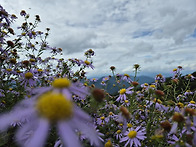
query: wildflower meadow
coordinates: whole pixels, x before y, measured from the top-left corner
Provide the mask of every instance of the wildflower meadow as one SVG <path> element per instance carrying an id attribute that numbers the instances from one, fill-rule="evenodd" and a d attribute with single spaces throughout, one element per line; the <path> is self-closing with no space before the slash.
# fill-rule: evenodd
<path id="1" fill-rule="evenodd" d="M 140 147 L 138 146 L 147 147 L 196 147 L 196 97 L 195 74 L 182 75 L 183 67 L 179 66 L 172 70 L 171 77 L 167 78 L 158 72 L 153 83 L 140 83 L 137 77 L 138 73 L 142 68 L 138 63 L 133 65 L 134 72 L 132 78 L 129 73 L 125 74 L 118 74 L 115 66 L 110 66 L 111 75 L 105 76 L 100 83 L 101 87 L 96 87 L 97 79 L 86 77 L 86 68 L 94 69 L 93 62 L 93 56 L 96 54 L 93 49 L 88 49 L 84 54 L 84 59 L 71 58 L 66 60 L 63 56 L 63 48 L 51 47 L 47 40 L 51 30 L 47 27 L 44 31 L 36 30 L 41 20 L 39 15 L 31 16 L 26 11 L 22 10 L 18 16 L 8 13 L 0 4 L 0 105 L 0 147 L 72 147 Z M 111 88 L 118 87 L 117 94 L 112 94 L 107 91 L 108 83 L 112 77 L 116 79 Z M 12 27 L 18 17 L 23 18 L 23 23 L 16 28 Z M 34 16 L 34 22 L 29 20 Z"/>

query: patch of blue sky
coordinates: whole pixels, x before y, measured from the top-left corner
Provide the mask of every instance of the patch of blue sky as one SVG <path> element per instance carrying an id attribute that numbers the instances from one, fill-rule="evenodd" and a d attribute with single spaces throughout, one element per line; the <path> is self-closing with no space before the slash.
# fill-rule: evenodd
<path id="1" fill-rule="evenodd" d="M 195 27 L 194 32 L 189 36 L 196 38 L 196 29 Z"/>
<path id="2" fill-rule="evenodd" d="M 194 33 L 190 33 L 192 34 L 186 36 L 185 39 L 196 38 L 196 27 L 193 32 Z"/>
<path id="3" fill-rule="evenodd" d="M 134 32 L 133 34 L 133 38 L 138 38 L 146 36 L 151 36 L 152 35 L 154 31 L 137 31 L 139 32 Z"/>

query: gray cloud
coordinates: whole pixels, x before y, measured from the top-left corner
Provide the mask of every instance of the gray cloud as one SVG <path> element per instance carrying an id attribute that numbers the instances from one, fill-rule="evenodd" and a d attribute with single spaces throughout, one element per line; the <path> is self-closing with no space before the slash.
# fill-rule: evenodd
<path id="1" fill-rule="evenodd" d="M 146 42 L 142 42 L 144 41 L 137 43 L 136 44 L 133 48 L 135 50 L 139 52 L 144 52 L 142 53 L 148 52 L 152 52 L 153 50 L 153 45 Z"/>
<path id="2" fill-rule="evenodd" d="M 53 46 L 64 48 L 65 57 L 77 56 L 78 58 L 83 57 L 83 51 L 89 48 L 94 48 L 96 56 L 94 57 L 95 70 L 88 73 L 91 75 L 102 72 L 112 65 L 117 66 L 120 71 L 128 71 L 130 66 L 137 62 L 137 63 L 141 64 L 144 70 L 153 71 L 151 70 L 169 71 L 169 68 L 179 64 L 183 64 L 188 69 L 194 69 L 193 62 L 196 62 L 195 48 L 196 44 L 196 38 L 190 37 L 196 27 L 196 0 L 168 0 L 164 2 L 155 0 L 146 1 L 138 0 L 126 0 L 122 1 L 110 0 L 101 0 L 97 1 L 87 0 L 84 1 L 76 0 L 67 1 L 69 0 L 27 0 L 22 0 L 18 1 L 12 0 L 2 0 L 1 4 L 10 12 L 19 14 L 21 9 L 28 11 L 33 17 L 36 13 L 40 15 L 42 22 L 39 26 L 43 30 L 46 26 L 51 28 L 49 43 Z"/>
<path id="3" fill-rule="evenodd" d="M 102 41 L 98 42 L 96 40 L 98 36 L 95 33 L 87 31 L 82 31 L 80 32 L 74 32 L 70 34 L 66 34 L 62 36 L 62 39 L 56 42 L 55 46 L 58 46 L 62 48 L 65 53 L 69 54 L 77 52 L 81 52 L 85 49 L 94 48 L 106 48 L 108 46 L 107 42 Z"/>

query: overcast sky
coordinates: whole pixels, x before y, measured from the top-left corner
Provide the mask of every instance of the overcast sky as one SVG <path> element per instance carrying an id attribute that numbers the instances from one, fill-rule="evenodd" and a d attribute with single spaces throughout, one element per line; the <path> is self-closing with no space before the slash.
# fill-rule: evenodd
<path id="1" fill-rule="evenodd" d="M 117 73 L 125 73 L 133 75 L 133 66 L 136 62 L 141 65 L 140 75 L 151 75 L 153 76 L 160 73 L 164 75 L 172 75 L 171 71 L 179 65 L 184 68 L 182 74 L 190 73 L 196 70 L 196 0 L 16 0 L 1 0 L 1 4 L 9 13 L 13 13 L 19 16 L 20 10 L 26 10 L 33 18 L 36 13 L 40 15 L 42 22 L 39 26 L 43 29 L 47 27 L 51 28 L 50 38 L 49 40 L 50 46 L 62 47 L 66 58 L 79 58 L 84 59 L 84 51 L 91 48 L 95 51 L 95 55 L 93 59 L 95 68 L 94 70 L 88 70 L 88 76 L 107 75 L 111 74 L 109 67 L 115 65 Z"/>

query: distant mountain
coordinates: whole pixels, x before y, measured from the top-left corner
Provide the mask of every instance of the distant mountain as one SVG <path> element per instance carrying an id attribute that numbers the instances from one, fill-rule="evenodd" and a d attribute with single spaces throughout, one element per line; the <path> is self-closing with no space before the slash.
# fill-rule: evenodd
<path id="1" fill-rule="evenodd" d="M 102 81 L 104 77 L 99 78 L 96 83 L 91 82 L 90 84 L 94 84 L 97 88 L 102 88 L 106 89 L 106 90 L 109 94 L 114 95 L 118 94 L 118 91 L 122 88 L 126 88 L 130 87 L 130 83 L 129 85 L 126 81 L 122 81 L 120 84 L 116 83 L 116 81 L 115 77 L 112 76 L 109 80 L 109 81 L 106 82 L 107 86 L 106 87 L 101 84 Z M 154 78 L 146 76 L 140 76 L 136 78 L 136 82 L 137 80 L 139 84 L 147 83 L 151 83 L 154 82 Z M 130 78 L 133 79 L 134 79 L 132 75 Z"/>

